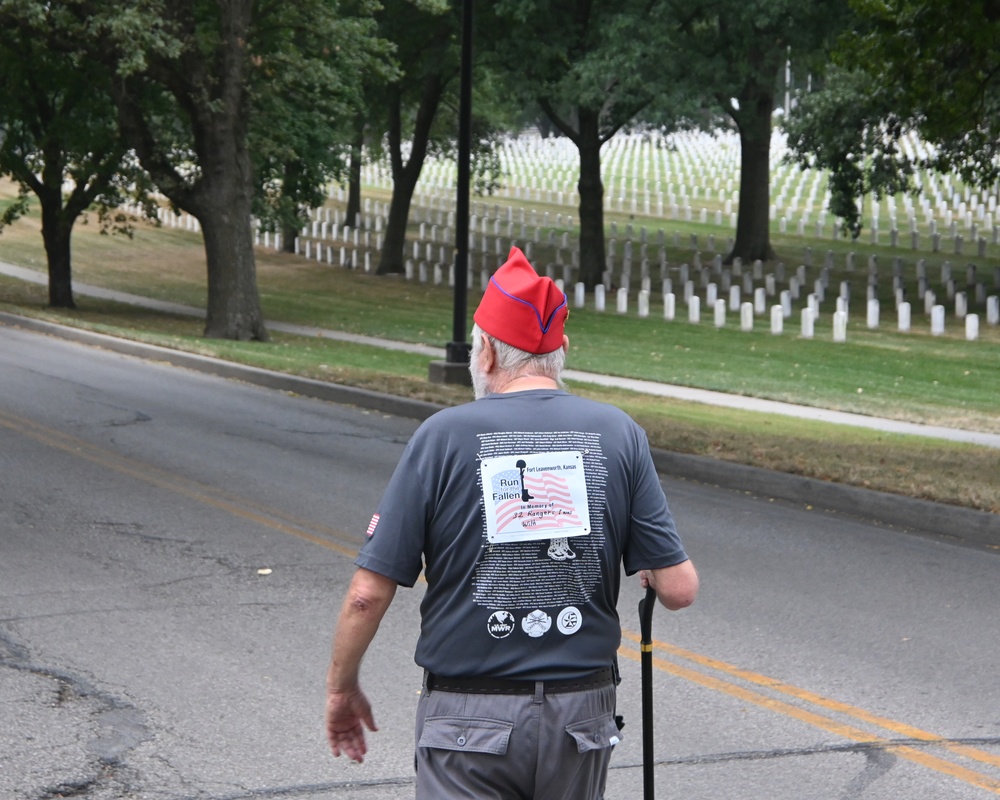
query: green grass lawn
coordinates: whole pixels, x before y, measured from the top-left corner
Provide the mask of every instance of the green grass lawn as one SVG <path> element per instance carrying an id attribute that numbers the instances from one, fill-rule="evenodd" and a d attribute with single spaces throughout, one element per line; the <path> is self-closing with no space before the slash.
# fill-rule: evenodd
<path id="1" fill-rule="evenodd" d="M 984 323 L 979 342 L 968 342 L 953 321 L 945 336 L 931 336 L 921 310 L 914 309 L 914 332 L 901 335 L 888 320 L 878 332 L 866 330 L 861 303 L 853 302 L 847 343 L 833 343 L 828 312 L 823 314 L 810 341 L 798 336 L 797 313 L 782 335 L 771 335 L 766 320 L 757 320 L 754 332 L 740 332 L 735 314 L 721 330 L 704 313 L 700 324 L 665 320 L 655 297 L 649 319 L 586 308 L 572 310 L 567 326 L 571 344 L 569 368 L 658 381 L 912 421 L 1000 433 L 1000 332 Z M 590 386 L 572 386 L 573 390 L 617 404 L 630 412 L 646 427 L 655 446 L 1000 512 L 1000 453 L 991 449 L 701 405 Z M 80 296 L 74 313 L 46 309 L 46 289 L 0 276 L 0 308 L 278 370 L 446 403 L 464 402 L 469 390 L 428 383 L 426 357 L 318 338 L 275 333 L 271 343 L 236 343 L 201 338 L 202 320 L 156 313 Z M 378 277 L 258 249 L 258 275 L 263 307 L 268 319 L 441 346 L 451 338 L 452 289 L 391 277 Z M 100 235 L 92 224 L 79 227 L 74 236 L 74 280 L 200 307 L 205 305 L 205 265 L 200 235 L 139 225 L 133 239 Z M 37 218 L 19 221 L 0 234 L 0 260 L 45 271 Z M 779 253 L 803 248 L 801 240 L 775 240 Z M 479 287 L 470 291 L 470 308 L 475 308 Z M 929 260 L 928 271 L 940 265 Z"/>

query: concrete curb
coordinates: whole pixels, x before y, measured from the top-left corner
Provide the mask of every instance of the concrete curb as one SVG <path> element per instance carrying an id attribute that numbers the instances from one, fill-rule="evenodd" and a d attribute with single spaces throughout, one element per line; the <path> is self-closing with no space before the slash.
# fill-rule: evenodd
<path id="1" fill-rule="evenodd" d="M 159 346 L 119 338 L 36 319 L 0 312 L 0 324 L 37 332 L 127 355 L 148 359 L 269 388 L 332 402 L 352 405 L 394 415 L 421 420 L 425 419 L 443 406 L 429 402 L 397 397 L 363 389 L 295 376 Z"/>
<path id="2" fill-rule="evenodd" d="M 813 507 L 818 510 L 831 511 L 904 529 L 979 545 L 1000 548 L 1000 515 L 952 505 L 924 500 L 724 461 L 702 456 L 654 450 L 653 457 L 657 470 L 664 475 L 738 490 Z"/>
<path id="3" fill-rule="evenodd" d="M 850 486 L 713 459 L 708 457 L 654 449 L 653 458 L 658 471 L 670 477 L 689 480 L 807 505 L 820 510 L 837 512 L 917 532 L 927 533 L 982 546 L 1000 547 L 1000 515 Z M 442 408 L 439 404 L 388 395 L 372 391 L 294 376 L 158 346 L 123 339 L 26 317 L 0 312 L 0 324 L 38 332 L 123 354 L 157 361 L 256 385 L 335 403 L 350 405 L 421 421 Z"/>

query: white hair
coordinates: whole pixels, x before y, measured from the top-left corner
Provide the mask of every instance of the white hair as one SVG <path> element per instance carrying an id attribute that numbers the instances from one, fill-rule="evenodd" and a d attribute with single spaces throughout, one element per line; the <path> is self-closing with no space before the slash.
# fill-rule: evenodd
<path id="1" fill-rule="evenodd" d="M 482 348 L 482 335 L 486 336 L 494 352 L 496 370 L 508 380 L 524 376 L 534 376 L 550 378 L 562 387 L 561 374 L 565 364 L 566 352 L 562 346 L 551 352 L 543 354 L 535 354 L 519 349 L 492 336 L 481 329 L 478 324 L 474 324 L 472 332 L 472 349 L 470 357 L 470 363 L 476 398 L 481 397 L 488 393 L 484 376 L 478 374 L 478 358 Z"/>

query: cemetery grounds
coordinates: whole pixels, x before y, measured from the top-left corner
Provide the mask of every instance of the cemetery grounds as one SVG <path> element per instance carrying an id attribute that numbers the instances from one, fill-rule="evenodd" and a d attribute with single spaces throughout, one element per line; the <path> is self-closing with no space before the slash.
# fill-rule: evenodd
<path id="1" fill-rule="evenodd" d="M 474 197 L 470 259 L 470 308 L 490 271 L 502 263 L 511 244 L 522 246 L 537 267 L 563 282 L 570 300 L 571 368 L 916 422 L 1000 433 L 1000 329 L 993 314 L 1000 289 L 1000 219 L 996 193 L 975 192 L 951 176 L 922 174 L 920 197 L 865 198 L 864 231 L 857 241 L 845 239 L 825 209 L 825 175 L 782 163 L 783 137 L 776 133 L 772 147 L 772 242 L 778 260 L 763 264 L 721 265 L 735 230 L 739 182 L 739 144 L 731 134 L 686 133 L 664 141 L 646 135 L 618 136 L 604 148 L 605 220 L 609 259 L 603 310 L 596 292 L 577 297 L 573 268 L 577 235 L 576 152 L 567 141 L 526 135 L 503 144 L 504 186 L 494 197 Z M 327 205 L 313 211 L 292 255 L 278 252 L 272 234 L 258 233 L 257 269 L 266 319 L 442 347 L 452 338 L 452 296 L 449 274 L 454 258 L 454 164 L 433 161 L 425 167 L 410 216 L 407 275 L 373 275 L 391 188 L 384 164 L 365 168 L 362 219 L 346 226 L 344 188 L 332 187 Z M 1000 459 L 994 449 L 696 404 L 588 385 L 571 385 L 573 391 L 617 404 L 641 421 L 655 446 L 1000 513 Z M 200 320 L 77 295 L 77 311 L 46 309 L 46 288 L 0 275 L 0 309 L 272 369 L 443 403 L 468 401 L 468 389 L 428 384 L 427 357 L 323 338 L 273 332 L 270 344 L 204 340 Z M 206 301 L 204 253 L 195 221 L 164 211 L 159 227 L 137 221 L 133 238 L 100 235 L 94 220 L 78 223 L 73 239 L 74 281 L 202 308 Z M 0 233 L 0 261 L 45 271 L 37 213 Z M 15 196 L 15 187 L 0 182 L 0 209 Z M 899 304 L 909 302 L 909 330 L 900 330 Z M 805 331 L 802 310 L 810 305 L 818 312 Z M 698 321 L 692 321 L 691 297 L 701 306 Z"/>

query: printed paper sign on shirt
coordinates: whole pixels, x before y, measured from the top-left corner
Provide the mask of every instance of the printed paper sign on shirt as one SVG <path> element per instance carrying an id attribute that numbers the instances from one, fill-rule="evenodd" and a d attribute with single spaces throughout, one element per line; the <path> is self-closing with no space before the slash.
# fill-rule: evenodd
<path id="1" fill-rule="evenodd" d="M 495 543 L 571 537 L 591 533 L 588 500 L 582 455 L 577 450 L 490 458 L 481 463 L 481 470 L 488 541 Z"/>

